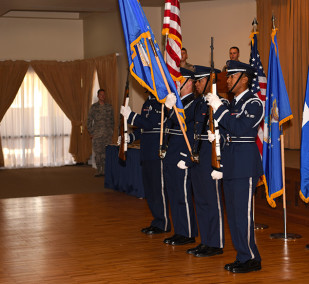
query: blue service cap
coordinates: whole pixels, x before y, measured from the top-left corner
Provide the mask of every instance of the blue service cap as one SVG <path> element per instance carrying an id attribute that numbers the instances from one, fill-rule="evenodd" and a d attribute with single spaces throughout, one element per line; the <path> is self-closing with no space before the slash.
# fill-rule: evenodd
<path id="1" fill-rule="evenodd" d="M 195 72 L 194 76 L 196 80 L 199 80 L 208 76 L 210 76 L 211 70 L 211 69 L 212 68 L 203 66 L 195 65 L 194 68 L 195 68 Z M 215 74 L 216 73 L 220 73 L 221 71 L 217 69 L 214 69 Z"/>
<path id="2" fill-rule="evenodd" d="M 195 79 L 194 74 L 195 76 L 194 72 L 188 69 L 180 67 L 180 71 L 181 75 L 185 78 L 189 78 L 194 80 Z"/>
<path id="3" fill-rule="evenodd" d="M 240 72 L 244 72 L 245 73 L 249 76 L 254 77 L 256 72 L 256 68 L 245 63 L 238 61 L 233 60 L 229 60 L 226 62 L 227 68 L 227 76 Z"/>

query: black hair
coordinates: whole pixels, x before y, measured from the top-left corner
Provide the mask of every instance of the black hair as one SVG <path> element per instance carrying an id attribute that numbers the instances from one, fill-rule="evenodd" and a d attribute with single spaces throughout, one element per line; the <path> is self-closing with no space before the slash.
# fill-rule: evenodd
<path id="1" fill-rule="evenodd" d="M 102 88 L 97 91 L 97 94 L 98 96 L 101 91 L 105 92 L 106 91 Z"/>
<path id="2" fill-rule="evenodd" d="M 181 50 L 185 50 L 183 51 L 187 52 L 187 49 L 183 47 L 182 48 Z"/>
<path id="3" fill-rule="evenodd" d="M 239 48 L 236 46 L 232 46 L 232 48 L 231 46 L 229 50 L 234 49 L 236 49 L 238 52 L 239 54 Z"/>
<path id="4" fill-rule="evenodd" d="M 255 76 L 256 75 L 252 74 L 252 72 L 244 72 L 244 74 L 248 79 L 248 87 L 250 90 L 252 83 L 252 82 Z"/>

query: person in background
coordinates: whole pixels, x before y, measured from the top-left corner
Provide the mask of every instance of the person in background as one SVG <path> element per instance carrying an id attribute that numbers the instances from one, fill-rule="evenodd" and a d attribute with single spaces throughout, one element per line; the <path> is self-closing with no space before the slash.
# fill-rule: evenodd
<path id="1" fill-rule="evenodd" d="M 105 159 L 105 146 L 111 143 L 113 134 L 114 124 L 114 117 L 112 105 L 105 103 L 105 89 L 99 89 L 97 93 L 98 100 L 99 101 L 91 105 L 88 115 L 87 122 L 87 128 L 92 140 L 93 151 L 95 155 L 95 161 L 97 169 L 97 174 L 95 174 L 95 177 L 100 177 L 104 175 Z"/>
<path id="2" fill-rule="evenodd" d="M 240 52 L 238 47 L 236 46 L 232 46 L 231 48 L 230 46 L 229 52 L 229 56 L 230 60 L 239 61 Z M 225 65 L 222 70 L 224 72 L 226 71 L 227 67 L 227 65 Z"/>
<path id="3" fill-rule="evenodd" d="M 188 56 L 186 48 L 183 47 L 181 51 L 181 54 L 180 67 L 187 69 L 194 72 L 194 66 L 186 61 L 188 58 Z"/>

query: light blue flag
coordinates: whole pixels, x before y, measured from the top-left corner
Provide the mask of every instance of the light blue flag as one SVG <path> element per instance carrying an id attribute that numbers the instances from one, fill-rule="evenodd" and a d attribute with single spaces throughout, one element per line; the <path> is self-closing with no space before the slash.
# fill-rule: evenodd
<path id="1" fill-rule="evenodd" d="M 293 118 L 290 106 L 287 92 L 283 76 L 279 59 L 279 53 L 275 29 L 272 30 L 272 39 L 269 57 L 268 72 L 266 96 L 265 109 L 264 130 L 263 153 L 263 164 L 264 174 L 263 179 L 266 190 L 266 195 L 268 203 L 273 207 L 277 206 L 274 199 L 283 193 L 282 161 L 281 156 L 281 147 L 280 136 L 282 133 L 282 124 Z"/>
<path id="2" fill-rule="evenodd" d="M 309 66 L 308 68 L 307 82 L 303 112 L 302 128 L 301 147 L 301 166 L 300 170 L 301 176 L 301 183 L 300 196 L 304 202 L 308 203 L 309 201 Z"/>
<path id="3" fill-rule="evenodd" d="M 184 123 L 185 116 L 182 104 L 174 82 L 168 70 L 161 53 L 150 26 L 142 8 L 138 0 L 119 0 L 119 5 L 128 58 L 130 71 L 132 75 L 141 85 L 147 89 L 156 97 L 159 102 L 164 103 L 165 99 L 168 94 L 167 88 L 164 82 L 164 79 L 160 70 L 161 66 L 164 73 L 171 92 L 175 93 L 177 100 L 176 105 L 182 121 Z M 152 44 L 153 43 L 154 50 L 153 51 Z M 158 55 L 156 59 L 155 53 Z"/>

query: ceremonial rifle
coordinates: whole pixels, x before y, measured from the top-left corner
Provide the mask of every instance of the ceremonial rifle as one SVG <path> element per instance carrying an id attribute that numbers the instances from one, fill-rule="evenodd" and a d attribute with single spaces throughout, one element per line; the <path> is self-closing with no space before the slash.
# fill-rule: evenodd
<path id="1" fill-rule="evenodd" d="M 209 129 L 211 133 L 215 134 L 215 139 L 212 143 L 212 152 L 211 163 L 213 168 L 217 170 L 220 170 L 220 159 L 221 161 L 220 144 L 219 127 L 217 121 L 213 119 L 213 109 L 210 105 L 209 108 Z M 216 78 L 216 74 L 214 70 L 214 66 L 213 51 L 214 47 L 213 42 L 213 37 L 211 37 L 211 47 L 210 45 L 211 51 L 211 72 L 210 77 L 211 89 L 211 93 L 217 95 Z"/>
<path id="2" fill-rule="evenodd" d="M 127 144 L 128 140 L 127 125 L 127 119 L 123 118 L 125 117 L 121 115 L 120 120 L 119 130 L 119 134 L 121 137 L 121 142 L 119 146 L 119 151 L 118 155 L 119 159 L 123 160 L 124 161 L 126 160 Z M 126 108 L 128 106 L 129 100 L 129 70 L 128 68 L 127 78 L 125 88 L 123 104 Z"/>

